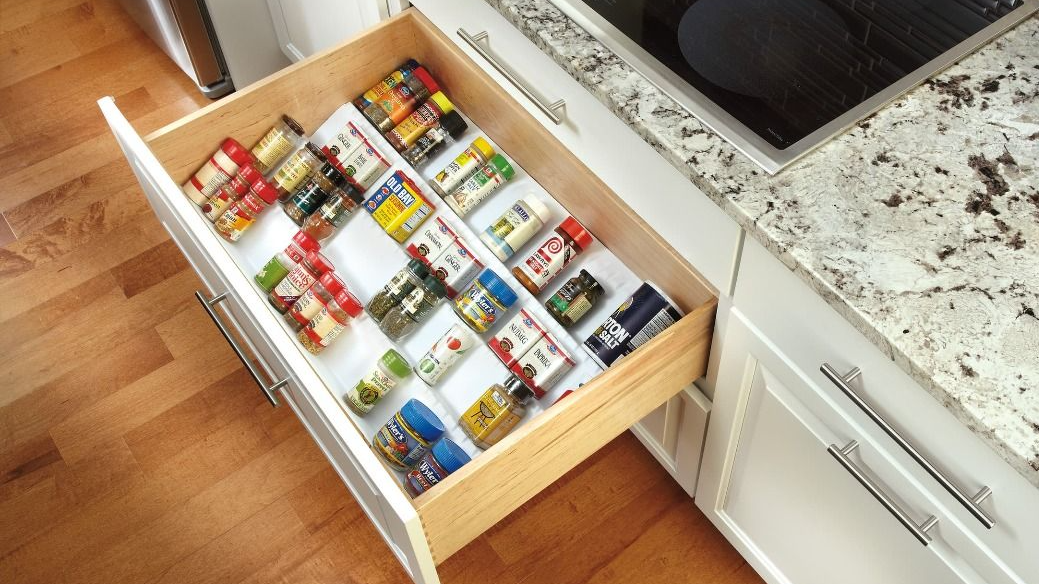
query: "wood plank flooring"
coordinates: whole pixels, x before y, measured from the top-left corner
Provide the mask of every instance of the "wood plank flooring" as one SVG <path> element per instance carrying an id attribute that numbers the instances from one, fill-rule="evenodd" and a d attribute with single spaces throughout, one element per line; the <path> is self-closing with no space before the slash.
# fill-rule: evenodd
<path id="1" fill-rule="evenodd" d="M 207 103 L 180 71 L 140 31 L 113 0 L 0 0 L 0 283 L 5 295 L 0 307 L 0 581 L 6 584 L 105 583 L 405 583 L 410 581 L 288 407 L 272 411 L 190 295 L 200 283 L 152 215 L 94 102 L 102 95 L 114 95 L 140 132 L 151 131 Z M 619 438 L 444 564 L 442 572 L 445 584 L 495 582 L 612 583 L 758 583 L 759 579 L 629 433 Z"/>

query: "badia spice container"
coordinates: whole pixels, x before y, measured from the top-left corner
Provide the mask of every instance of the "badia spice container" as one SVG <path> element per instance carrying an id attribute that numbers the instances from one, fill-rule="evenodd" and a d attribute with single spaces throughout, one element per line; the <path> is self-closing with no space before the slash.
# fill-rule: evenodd
<path id="1" fill-rule="evenodd" d="M 333 342 L 342 332 L 351 320 L 361 314 L 363 310 L 361 303 L 345 288 L 338 291 L 332 300 L 323 306 L 304 328 L 297 332 L 297 338 L 306 350 L 315 355 L 319 354 Z"/>
<path id="2" fill-rule="evenodd" d="M 215 221 L 234 202 L 240 200 L 249 189 L 250 185 L 256 181 L 263 178 L 261 173 L 251 164 L 247 163 L 240 167 L 237 174 L 227 183 L 214 193 L 202 207 L 203 214 L 211 221 Z"/>
<path id="3" fill-rule="evenodd" d="M 448 196 L 495 154 L 494 148 L 482 137 L 478 137 L 449 164 L 432 178 L 429 185 L 442 197 Z"/>
<path id="4" fill-rule="evenodd" d="M 370 412 L 378 401 L 411 374 L 410 363 L 394 349 L 390 349 L 385 352 L 372 369 L 361 378 L 356 385 L 345 394 L 344 399 L 352 411 L 362 416 Z"/>
<path id="5" fill-rule="evenodd" d="M 563 326 L 568 328 L 573 325 L 593 307 L 604 293 L 604 289 L 590 273 L 582 269 L 578 275 L 570 279 L 554 293 L 545 305 L 552 317 Z"/>
<path id="6" fill-rule="evenodd" d="M 366 307 L 366 311 L 375 322 L 380 323 L 392 307 L 400 303 L 404 297 L 421 284 L 424 278 L 429 275 L 429 271 L 421 261 L 412 259 L 377 293 L 370 299 Z"/>
<path id="7" fill-rule="evenodd" d="M 482 242 L 503 262 L 512 256 L 536 234 L 551 217 L 551 211 L 541 200 L 533 196 L 527 196 L 517 201 L 479 235 Z"/>
<path id="8" fill-rule="evenodd" d="M 463 431 L 478 447 L 485 450 L 497 443 L 515 428 L 526 413 L 525 405 L 535 393 L 513 374 L 504 384 L 494 384 L 460 417 L 459 422 Z"/>
<path id="9" fill-rule="evenodd" d="M 404 481 L 404 488 L 412 498 L 417 497 L 437 484 L 450 474 L 456 471 L 472 459 L 455 443 L 448 438 L 443 438 L 434 444 L 430 451 L 423 456 L 415 467 L 406 474 Z"/>
<path id="10" fill-rule="evenodd" d="M 445 373 L 475 344 L 475 335 L 465 327 L 459 324 L 454 324 L 448 330 L 427 352 L 415 367 L 415 371 L 418 377 L 428 385 L 432 386 L 436 384 Z"/>
<path id="11" fill-rule="evenodd" d="M 401 153 L 402 157 L 414 166 L 421 164 L 448 145 L 453 144 L 467 130 L 468 125 L 457 111 L 452 111 L 440 117 L 436 125 L 431 128 L 414 142 L 408 149 Z"/>
<path id="12" fill-rule="evenodd" d="M 228 241 L 235 242 L 253 224 L 260 213 L 277 199 L 278 191 L 262 178 L 252 184 L 249 191 L 239 201 L 233 202 L 214 224 L 216 231 Z"/>
<path id="13" fill-rule="evenodd" d="M 295 266 L 285 276 L 272 290 L 268 296 L 268 300 L 273 307 L 281 313 L 285 313 L 313 284 L 323 273 L 334 270 L 332 264 L 321 254 L 316 249 L 306 253 L 303 259 Z"/>
<path id="14" fill-rule="evenodd" d="M 323 205 L 330 195 L 347 182 L 346 178 L 331 162 L 325 162 L 318 171 L 313 173 L 283 206 L 283 211 L 298 225 L 302 226 L 307 217 Z"/>
<path id="15" fill-rule="evenodd" d="M 325 156 L 316 145 L 308 142 L 304 147 L 300 149 L 280 167 L 271 179 L 271 183 L 279 191 L 278 200 L 283 203 L 291 196 L 294 191 L 313 171 L 321 166 L 326 160 Z"/>
<path id="16" fill-rule="evenodd" d="M 397 342 L 414 332 L 421 323 L 428 319 L 437 304 L 445 295 L 444 284 L 431 273 L 397 305 L 390 309 L 380 323 L 380 328 L 392 341 Z"/>
<path id="17" fill-rule="evenodd" d="M 537 250 L 521 263 L 512 268 L 512 273 L 531 294 L 536 295 L 543 291 L 545 286 L 567 266 L 574 258 L 591 245 L 594 240 L 585 228 L 573 217 L 567 217 L 554 231 L 552 235 L 540 244 Z"/>
<path id="18" fill-rule="evenodd" d="M 328 303 L 332 302 L 335 295 L 345 288 L 345 283 L 333 272 L 325 272 L 318 279 L 292 306 L 289 311 L 285 313 L 284 319 L 291 329 L 297 332 L 309 323 Z"/>
<path id="19" fill-rule="evenodd" d="M 501 154 L 496 154 L 483 166 L 460 186 L 443 200 L 461 217 L 465 217 L 468 213 L 506 182 L 514 177 L 515 171 L 509 162 Z"/>
<path id="20" fill-rule="evenodd" d="M 491 269 L 487 267 L 463 293 L 456 298 L 453 307 L 455 312 L 469 328 L 478 333 L 483 333 L 490 329 L 499 318 L 519 299 L 513 289 Z"/>
<path id="21" fill-rule="evenodd" d="M 309 216 L 304 223 L 302 229 L 313 236 L 319 241 L 323 241 L 330 237 L 352 214 L 364 200 L 363 195 L 350 184 L 346 184 L 343 188 L 333 192 L 322 206 L 314 213 Z"/>
<path id="22" fill-rule="evenodd" d="M 295 149 L 298 141 L 304 136 L 306 130 L 293 119 L 287 115 L 283 115 L 280 121 L 270 128 L 266 134 L 252 147 L 251 152 L 256 159 L 255 166 L 263 174 L 269 173 Z"/>
<path id="23" fill-rule="evenodd" d="M 414 144 L 420 137 L 437 124 L 441 117 L 454 111 L 454 107 L 451 102 L 442 92 L 438 91 L 432 95 L 403 121 L 390 131 L 385 133 L 386 139 L 398 152 L 402 152 Z"/>
<path id="24" fill-rule="evenodd" d="M 372 103 L 380 96 L 385 94 L 404 81 L 420 65 L 413 59 L 409 59 L 379 83 L 373 86 L 363 94 L 353 101 L 354 105 L 360 110 L 362 110 Z"/>
<path id="25" fill-rule="evenodd" d="M 182 188 L 187 197 L 200 207 L 204 205 L 209 199 L 216 192 L 236 175 L 240 166 L 254 162 L 253 155 L 238 142 L 230 137 L 223 141 L 220 147 L 200 169 L 184 184 Z"/>
<path id="26" fill-rule="evenodd" d="M 442 422 L 427 406 L 417 399 L 412 398 L 401 407 L 372 438 L 372 446 L 375 451 L 381 453 L 390 465 L 399 470 L 404 470 L 416 464 L 426 453 L 432 444 L 444 434 L 445 430 Z"/>
<path id="27" fill-rule="evenodd" d="M 370 122 L 382 133 L 387 132 L 399 124 L 413 112 L 418 104 L 428 99 L 430 95 L 440 91 L 440 87 L 424 67 L 419 66 L 399 84 L 380 96 L 362 110 L 363 115 Z"/>
<path id="28" fill-rule="evenodd" d="M 270 292 L 304 257 L 310 251 L 318 250 L 321 246 L 313 237 L 302 231 L 298 231 L 284 250 L 273 256 L 255 276 L 253 280 L 266 292 Z"/>

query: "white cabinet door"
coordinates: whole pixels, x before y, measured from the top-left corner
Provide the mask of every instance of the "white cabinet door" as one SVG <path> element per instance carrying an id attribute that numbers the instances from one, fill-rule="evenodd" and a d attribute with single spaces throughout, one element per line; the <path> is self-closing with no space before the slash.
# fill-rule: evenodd
<path id="1" fill-rule="evenodd" d="M 634 434 L 664 468 L 668 471 L 690 496 L 694 496 L 700 467 L 701 457 L 711 404 L 696 385 L 692 385 L 647 416 L 631 428 Z"/>
<path id="2" fill-rule="evenodd" d="M 388 17 L 386 0 L 267 0 L 277 36 L 283 52 L 294 63 L 348 38 Z"/>

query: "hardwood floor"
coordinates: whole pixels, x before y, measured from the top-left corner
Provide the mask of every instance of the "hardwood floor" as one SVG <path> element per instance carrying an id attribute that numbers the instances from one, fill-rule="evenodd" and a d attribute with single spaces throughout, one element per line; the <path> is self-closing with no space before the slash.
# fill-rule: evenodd
<path id="1" fill-rule="evenodd" d="M 94 102 L 101 95 L 114 95 L 139 131 L 148 132 L 207 103 L 178 69 L 132 23 L 113 0 L 0 0 L 0 286 L 5 292 L 0 317 L 0 583 L 218 583 L 320 582 L 403 583 L 410 581 L 289 409 L 271 409 L 191 296 L 200 283 L 152 215 Z M 631 435 L 626 433 L 443 565 L 443 582 L 748 583 L 761 581 Z"/>

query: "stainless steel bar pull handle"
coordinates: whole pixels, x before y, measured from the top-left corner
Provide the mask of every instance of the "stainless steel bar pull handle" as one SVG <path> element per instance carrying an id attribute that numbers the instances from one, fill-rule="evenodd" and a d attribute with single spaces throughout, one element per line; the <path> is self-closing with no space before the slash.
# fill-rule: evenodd
<path id="1" fill-rule="evenodd" d="M 842 448 L 833 443 L 828 447 L 827 451 L 902 524 L 903 524 L 922 545 L 927 546 L 933 541 L 927 532 L 938 523 L 938 519 L 932 515 L 918 525 L 907 512 L 887 494 L 848 457 L 859 445 L 854 439 Z"/>
<path id="2" fill-rule="evenodd" d="M 551 103 L 546 103 L 529 88 L 510 68 L 495 57 L 481 41 L 487 40 L 489 44 L 489 35 L 485 30 L 474 35 L 470 34 L 462 28 L 458 28 L 457 34 L 486 60 L 528 99 L 532 102 L 556 125 L 561 125 L 564 119 L 556 113 L 565 107 L 565 100 L 561 99 Z"/>
<path id="3" fill-rule="evenodd" d="M 202 291 L 196 291 L 195 296 L 215 325 L 249 373 L 271 405 L 275 407 L 279 407 L 279 401 L 274 393 L 288 384 L 287 378 L 268 385 L 263 374 L 249 358 L 215 311 L 215 306 L 227 298 L 226 292 L 207 299 Z"/>
<path id="4" fill-rule="evenodd" d="M 819 370 L 905 451 L 912 458 L 963 506 L 989 530 L 995 526 L 995 520 L 979 505 L 993 493 L 989 487 L 984 486 L 973 496 L 969 496 L 929 461 L 899 432 L 890 424 L 851 387 L 850 383 L 862 373 L 857 367 L 843 376 L 827 363 L 823 363 Z"/>

